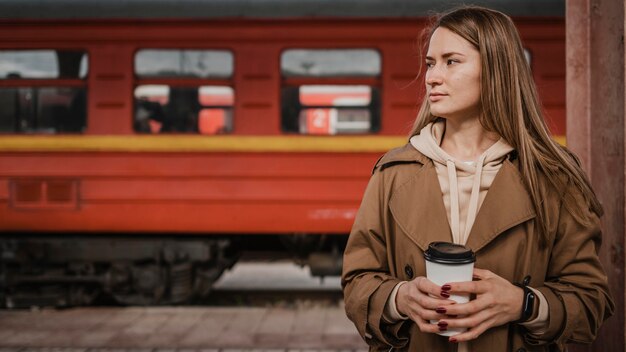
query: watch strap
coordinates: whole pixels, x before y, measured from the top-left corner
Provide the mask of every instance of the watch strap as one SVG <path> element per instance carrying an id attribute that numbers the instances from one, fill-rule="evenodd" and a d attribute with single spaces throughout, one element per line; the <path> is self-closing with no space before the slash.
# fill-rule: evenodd
<path id="1" fill-rule="evenodd" d="M 536 298 L 537 298 L 535 293 L 528 286 L 520 284 L 514 284 L 523 289 L 523 300 L 522 305 L 521 314 L 520 318 L 511 323 L 523 323 L 528 321 L 533 315 Z"/>

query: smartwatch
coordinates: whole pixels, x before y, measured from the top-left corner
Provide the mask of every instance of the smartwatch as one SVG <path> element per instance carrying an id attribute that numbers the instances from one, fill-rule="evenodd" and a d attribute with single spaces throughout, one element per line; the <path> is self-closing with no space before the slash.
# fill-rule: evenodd
<path id="1" fill-rule="evenodd" d="M 522 308 L 521 315 L 519 319 L 512 322 L 513 323 L 523 323 L 528 321 L 531 317 L 533 315 L 536 298 L 536 294 L 528 286 L 519 284 L 514 284 L 523 289 L 523 296 L 524 298 L 522 304 Z"/>

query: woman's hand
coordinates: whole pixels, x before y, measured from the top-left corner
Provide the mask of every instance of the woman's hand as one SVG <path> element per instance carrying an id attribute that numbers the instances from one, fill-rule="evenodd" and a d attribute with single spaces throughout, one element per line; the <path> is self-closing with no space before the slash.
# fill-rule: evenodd
<path id="1" fill-rule="evenodd" d="M 396 307 L 399 313 L 407 316 L 416 323 L 421 331 L 435 333 L 440 331 L 444 331 L 445 327 L 441 330 L 440 326 L 436 324 L 431 324 L 429 320 L 438 320 L 447 317 L 446 313 L 450 306 L 456 303 L 455 301 L 448 299 L 449 293 L 440 286 L 436 285 L 425 277 L 420 276 L 400 286 L 396 298 Z"/>
<path id="2" fill-rule="evenodd" d="M 471 340 L 478 337 L 489 328 L 505 324 L 520 318 L 523 299 L 523 289 L 514 285 L 507 280 L 487 270 L 474 269 L 474 277 L 480 281 L 449 283 L 450 288 L 449 292 L 456 294 L 475 294 L 477 298 L 467 303 L 450 306 L 447 310 L 447 314 L 462 316 L 458 318 L 447 318 L 440 320 L 440 325 L 445 325 L 449 328 L 463 327 L 469 330 L 450 338 L 451 343 Z"/>

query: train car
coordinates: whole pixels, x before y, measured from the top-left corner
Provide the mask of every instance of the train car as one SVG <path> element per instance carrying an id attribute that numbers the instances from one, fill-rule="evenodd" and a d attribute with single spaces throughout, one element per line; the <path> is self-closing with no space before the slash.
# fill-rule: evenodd
<path id="1" fill-rule="evenodd" d="M 1 0 L 0 5 L 0 191 L 0 296 L 5 307 L 89 304 L 105 295 L 123 304 L 169 304 L 185 302 L 209 293 L 213 282 L 243 255 L 260 258 L 288 257 L 310 267 L 313 275 L 337 275 L 341 268 L 341 255 L 373 165 L 385 151 L 405 143 L 423 94 L 421 34 L 432 11 L 448 7 L 453 2 L 386 0 L 289 1 L 285 0 L 176 1 L 128 0 L 43 2 L 35 0 Z M 562 141 L 565 130 L 565 30 L 563 1 L 476 1 L 511 14 L 518 25 L 553 133 Z"/>

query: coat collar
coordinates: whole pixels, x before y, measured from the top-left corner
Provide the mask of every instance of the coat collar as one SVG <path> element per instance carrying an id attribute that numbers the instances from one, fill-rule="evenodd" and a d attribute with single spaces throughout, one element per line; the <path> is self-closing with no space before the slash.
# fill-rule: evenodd
<path id="1" fill-rule="evenodd" d="M 377 169 L 380 171 L 390 166 L 403 163 L 419 163 L 423 165 L 431 161 L 427 157 L 413 147 L 411 144 L 407 143 L 404 146 L 391 150 L 382 156 L 377 162 L 375 166 L 373 171 Z"/>
<path id="2" fill-rule="evenodd" d="M 435 167 L 432 161 L 409 145 L 410 149 L 405 147 L 396 150 L 395 154 L 384 157 L 378 162 L 376 167 L 384 168 L 397 163 L 418 162 L 424 166 L 407 182 L 395 190 L 390 200 L 390 209 L 398 225 L 423 251 L 427 249 L 429 243 L 436 241 L 445 241 L 452 242 L 452 236 Z M 476 253 L 502 233 L 511 228 L 535 217 L 535 210 L 516 165 L 507 159 L 497 174 L 478 213 L 466 245 Z"/>

